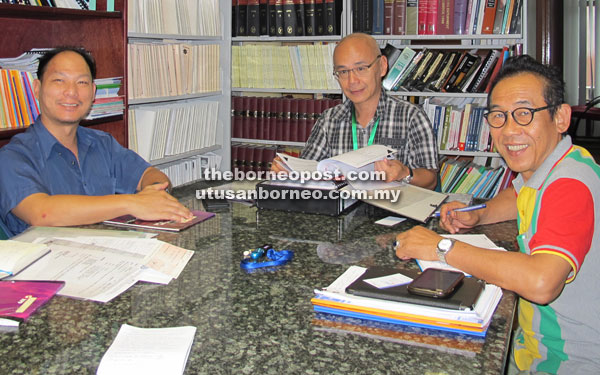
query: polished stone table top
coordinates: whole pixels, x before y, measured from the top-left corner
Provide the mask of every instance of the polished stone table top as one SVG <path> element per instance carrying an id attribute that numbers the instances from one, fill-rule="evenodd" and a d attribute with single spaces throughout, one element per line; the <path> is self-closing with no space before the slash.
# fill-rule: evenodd
<path id="1" fill-rule="evenodd" d="M 494 374 L 502 372 L 514 313 L 515 294 L 505 292 L 485 339 L 479 341 L 480 351 L 469 356 L 430 348 L 422 345 L 387 341 L 322 328 L 315 324 L 316 315 L 310 302 L 314 289 L 327 286 L 351 265 L 389 265 L 397 267 L 416 267 L 415 261 L 403 262 L 396 258 L 391 246 L 394 234 L 419 223 L 408 220 L 392 228 L 376 225 L 374 221 L 389 214 L 366 204 L 339 218 L 317 215 L 261 210 L 238 203 L 231 203 L 231 207 L 217 213 L 216 217 L 178 234 L 162 233 L 158 238 L 195 251 L 194 255 L 178 279 L 165 286 L 139 283 L 112 301 L 105 304 L 57 296 L 21 326 L 17 332 L 0 334 L 0 374 L 94 374 L 103 355 L 124 323 L 139 327 L 168 327 L 190 325 L 198 327 L 185 374 Z M 274 272 L 243 272 L 239 265 L 243 251 L 269 242 L 277 249 L 290 249 L 296 253 L 293 261 Z M 500 246 L 515 249 L 516 222 L 508 222 L 474 229 L 472 233 L 484 233 Z M 195 199 L 193 186 L 174 192 L 189 208 L 202 209 L 201 202 Z M 427 226 L 436 230 L 438 221 L 432 220 Z M 97 224 L 97 228 L 113 229 Z"/>

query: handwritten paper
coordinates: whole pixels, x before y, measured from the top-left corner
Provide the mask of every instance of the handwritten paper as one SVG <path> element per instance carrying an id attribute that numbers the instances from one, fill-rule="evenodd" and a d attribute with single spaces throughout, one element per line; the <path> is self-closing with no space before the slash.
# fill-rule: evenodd
<path id="1" fill-rule="evenodd" d="M 196 327 L 189 326 L 166 328 L 140 328 L 123 324 L 113 342 L 102 358 L 96 375 L 129 375 L 140 374 L 149 375 L 158 374 L 162 375 L 169 374 L 183 374 L 196 332 Z"/>

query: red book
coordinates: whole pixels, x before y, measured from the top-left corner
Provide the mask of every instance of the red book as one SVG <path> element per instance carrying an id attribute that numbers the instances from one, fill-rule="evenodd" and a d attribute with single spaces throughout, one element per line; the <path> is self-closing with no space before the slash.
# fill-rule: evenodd
<path id="1" fill-rule="evenodd" d="M 264 135 L 265 121 L 265 115 L 264 108 L 265 98 L 263 97 L 258 97 L 257 100 L 257 132 L 256 139 L 265 139 Z"/>
<path id="2" fill-rule="evenodd" d="M 438 34 L 437 26 L 438 20 L 438 14 L 439 2 L 442 0 L 428 0 L 427 7 L 427 26 L 426 35 L 434 35 Z"/>
<path id="3" fill-rule="evenodd" d="M 254 153 L 254 146 L 250 145 L 242 149 L 244 150 L 243 160 L 242 171 L 246 173 L 252 170 L 252 164 Z"/>
<path id="4" fill-rule="evenodd" d="M 482 24 L 482 34 L 491 34 L 493 33 L 495 17 L 496 17 L 497 0 L 485 0 L 485 4 L 484 13 Z"/>
<path id="5" fill-rule="evenodd" d="M 305 137 L 306 132 L 308 115 L 307 111 L 309 99 L 297 99 L 298 103 L 298 126 L 296 134 L 296 140 L 299 142 L 303 142 L 306 140 Z"/>
<path id="6" fill-rule="evenodd" d="M 301 139 L 299 139 L 303 142 L 307 141 L 313 126 L 314 126 L 316 116 L 315 114 L 315 110 L 316 102 L 318 102 L 318 100 L 313 99 L 309 99 L 307 100 L 306 109 L 306 114 L 307 114 L 305 130 L 303 135 Z"/>
<path id="7" fill-rule="evenodd" d="M 292 98 L 282 98 L 282 120 L 280 128 L 281 134 L 280 140 L 286 141 L 290 141 L 290 137 L 291 115 L 291 108 Z"/>
<path id="8" fill-rule="evenodd" d="M 290 99 L 290 111 L 289 128 L 288 141 L 296 142 L 298 140 L 297 136 L 298 132 L 298 99 Z"/>
<path id="9" fill-rule="evenodd" d="M 429 0 L 418 0 L 418 35 L 426 35 L 427 33 L 428 12 L 429 10 Z"/>
<path id="10" fill-rule="evenodd" d="M 393 20 L 392 29 L 393 27 L 392 34 L 395 35 L 406 35 L 406 0 L 394 0 L 393 9 Z"/>
<path id="11" fill-rule="evenodd" d="M 437 35 L 450 35 L 454 33 L 454 0 L 439 0 L 438 4 L 437 25 Z"/>
<path id="12" fill-rule="evenodd" d="M 393 20 L 394 0 L 384 0 L 384 27 L 383 34 L 386 35 L 392 35 Z"/>
<path id="13" fill-rule="evenodd" d="M 235 138 L 243 138 L 243 117 L 242 113 L 243 109 L 243 97 L 239 96 L 233 96 L 232 99 L 232 136 Z"/>
<path id="14" fill-rule="evenodd" d="M 250 114 L 249 116 L 250 97 L 243 97 L 242 102 L 242 138 L 246 138 L 246 139 L 250 138 Z"/>
<path id="15" fill-rule="evenodd" d="M 263 158 L 265 161 L 265 163 L 263 167 L 265 171 L 269 171 L 271 167 L 272 162 L 276 155 L 276 147 L 265 147 L 263 151 Z"/>
<path id="16" fill-rule="evenodd" d="M 232 144 L 231 147 L 231 170 L 235 173 L 239 168 L 239 164 L 238 166 L 239 160 L 238 161 L 239 155 L 239 148 L 240 148 L 239 144 Z"/>
<path id="17" fill-rule="evenodd" d="M 168 220 L 150 221 L 141 220 L 129 215 L 122 216 L 102 222 L 105 224 L 122 227 L 139 228 L 159 230 L 178 232 L 208 219 L 212 218 L 215 214 L 210 212 L 198 211 L 192 211 L 193 217 L 185 222 L 176 222 Z"/>
<path id="18" fill-rule="evenodd" d="M 262 160 L 263 154 L 263 147 L 258 146 L 253 148 L 253 150 L 251 162 L 251 170 L 256 172 L 260 171 L 262 167 L 261 164 L 264 161 Z"/>
<path id="19" fill-rule="evenodd" d="M 249 107 L 248 105 L 249 110 L 248 115 L 249 119 L 247 123 L 249 133 L 247 138 L 252 139 L 257 139 L 257 131 L 258 133 L 257 125 L 258 97 L 250 97 L 249 100 Z"/>
<path id="20" fill-rule="evenodd" d="M 265 99 L 264 97 L 263 108 L 263 138 L 261 139 L 270 140 L 271 138 L 270 128 L 271 120 L 271 104 L 273 100 L 274 99 L 270 97 L 266 97 Z"/>
<path id="21" fill-rule="evenodd" d="M 272 98 L 271 107 L 270 131 L 270 140 L 281 140 L 277 137 L 280 136 L 278 128 L 280 127 L 282 106 L 281 98 Z"/>

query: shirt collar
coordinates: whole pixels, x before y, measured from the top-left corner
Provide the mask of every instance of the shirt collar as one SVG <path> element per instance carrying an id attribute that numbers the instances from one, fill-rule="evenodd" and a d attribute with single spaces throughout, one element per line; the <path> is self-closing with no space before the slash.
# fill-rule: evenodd
<path id="1" fill-rule="evenodd" d="M 380 96 L 374 118 L 382 118 L 386 111 L 385 111 L 387 99 L 387 95 L 384 89 L 382 87 L 381 91 Z M 348 122 L 351 122 L 352 111 L 354 110 L 354 105 L 351 100 L 347 100 L 345 103 L 343 112 L 339 114 L 348 119 Z"/>
<path id="2" fill-rule="evenodd" d="M 524 185 L 532 188 L 538 190 L 543 184 L 546 181 L 547 177 L 560 160 L 567 154 L 572 147 L 572 141 L 570 135 L 565 135 L 559 142 L 552 152 L 541 164 L 526 183 L 525 183 L 521 173 L 517 176 L 513 182 L 513 184 L 515 191 L 519 192 Z"/>
<path id="3" fill-rule="evenodd" d="M 56 147 L 65 148 L 47 129 L 41 120 L 41 116 L 38 116 L 35 122 L 30 127 L 31 131 L 36 135 L 39 141 L 39 146 L 42 152 L 44 159 L 47 160 L 50 156 L 55 146 Z M 82 161 L 82 155 L 84 155 L 92 144 L 92 138 L 85 129 L 78 126 L 77 131 L 77 135 L 79 158 Z"/>

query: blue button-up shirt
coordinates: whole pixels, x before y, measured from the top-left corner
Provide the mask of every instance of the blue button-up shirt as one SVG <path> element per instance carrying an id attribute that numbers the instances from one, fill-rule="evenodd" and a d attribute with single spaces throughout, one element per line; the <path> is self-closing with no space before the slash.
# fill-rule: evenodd
<path id="1" fill-rule="evenodd" d="M 45 193 L 49 195 L 65 194 L 99 196 L 119 193 L 126 194 L 135 193 L 139 181 L 144 172 L 150 165 L 134 152 L 123 147 L 108 133 L 79 126 L 77 130 L 77 138 L 79 161 L 72 152 L 65 147 L 47 130 L 39 118 L 29 127 L 26 132 L 13 136 L 10 143 L 0 149 L 0 218 L 13 236 L 21 232 L 29 226 L 10 211 L 25 198 L 36 193 Z"/>

